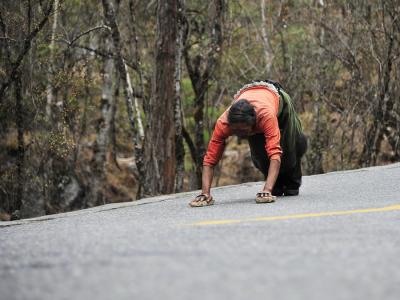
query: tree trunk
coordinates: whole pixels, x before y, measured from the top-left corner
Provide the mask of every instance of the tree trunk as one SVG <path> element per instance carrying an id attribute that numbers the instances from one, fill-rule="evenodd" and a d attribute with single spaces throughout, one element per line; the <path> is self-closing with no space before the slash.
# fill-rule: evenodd
<path id="1" fill-rule="evenodd" d="M 117 130 L 116 123 L 115 125 L 116 119 L 117 109 L 119 105 L 120 83 L 120 79 L 117 75 L 114 93 L 114 100 L 111 109 L 112 110 L 111 114 L 110 135 L 111 153 L 111 157 L 113 162 L 118 168 L 120 171 L 120 167 L 117 161 Z"/>
<path id="2" fill-rule="evenodd" d="M 138 66 L 137 71 L 139 78 L 140 91 L 139 92 L 142 96 L 142 101 L 145 114 L 147 113 L 147 104 L 145 97 L 145 92 L 143 80 L 143 70 L 139 67 L 142 65 L 141 60 L 141 55 L 139 47 L 139 38 L 137 32 L 137 22 L 135 12 L 135 7 L 133 1 L 134 0 L 129 0 L 130 17 L 131 33 L 131 38 L 133 41 L 131 44 L 133 51 L 132 51 L 135 58 L 135 62 L 137 66 Z"/>
<path id="3" fill-rule="evenodd" d="M 184 53 L 185 61 L 195 95 L 196 96 L 194 105 L 195 109 L 194 113 L 195 127 L 194 138 L 195 152 L 190 152 L 196 154 L 194 160 L 196 176 L 196 185 L 190 188 L 201 188 L 202 180 L 202 170 L 203 158 L 205 154 L 206 148 L 204 137 L 204 111 L 206 95 L 209 89 L 209 83 L 218 67 L 221 54 L 223 39 L 222 30 L 225 7 L 225 0 L 213 0 L 209 6 L 207 30 L 208 36 L 210 41 L 207 48 L 207 54 L 203 55 L 199 54 L 191 58 L 187 44 L 184 48 Z M 186 43 L 188 41 L 187 36 L 184 37 Z M 202 67 L 205 70 L 202 72 Z M 188 140 L 189 137 L 184 140 Z"/>
<path id="4" fill-rule="evenodd" d="M 324 124 L 321 119 L 320 107 L 321 103 L 319 98 L 314 104 L 314 111 L 313 128 L 310 141 L 310 148 L 307 152 L 307 174 L 320 174 L 324 173 L 323 164 L 323 151 L 324 147 L 323 146 L 324 134 L 326 134 L 326 131 L 323 125 Z"/>
<path id="5" fill-rule="evenodd" d="M 23 194 L 24 180 L 23 171 L 24 173 L 24 159 L 25 155 L 24 138 L 23 118 L 22 93 L 21 79 L 20 74 L 18 74 L 14 83 L 15 85 L 15 95 L 16 101 L 15 110 L 17 133 L 17 164 L 16 162 L 17 168 L 17 178 L 16 176 L 17 184 L 15 205 L 14 210 L 21 210 Z"/>
<path id="6" fill-rule="evenodd" d="M 180 93 L 181 85 L 181 68 L 183 40 L 183 16 L 184 0 L 178 0 L 178 16 L 177 29 L 178 35 L 176 41 L 176 48 L 175 77 L 175 115 L 174 113 L 176 130 L 175 134 L 176 150 L 176 165 L 175 188 L 175 192 L 181 192 L 183 189 L 184 167 L 184 163 L 185 151 L 183 143 L 183 137 L 182 133 L 183 125 L 183 117 L 181 99 Z"/>
<path id="7" fill-rule="evenodd" d="M 11 64 L 11 68 L 8 75 L 6 80 L 1 84 L 0 89 L 0 105 L 6 92 L 11 83 L 13 83 L 16 78 L 21 64 L 23 60 L 27 54 L 30 50 L 32 45 L 32 42 L 43 28 L 48 21 L 51 14 L 53 10 L 54 0 L 51 0 L 48 7 L 44 12 L 44 16 L 42 20 L 38 24 L 24 39 L 23 45 L 21 50 L 18 55 L 16 60 Z"/>
<path id="8" fill-rule="evenodd" d="M 144 179 L 140 191 L 141 196 L 146 196 L 155 195 L 161 193 L 170 193 L 174 191 L 176 166 L 175 126 L 174 119 L 174 113 L 176 101 L 175 74 L 176 61 L 177 15 L 177 0 L 167 0 L 163 1 L 159 0 L 157 8 L 157 28 L 155 62 L 155 73 L 152 92 L 152 96 L 150 100 L 148 120 L 148 128 L 146 134 L 144 146 L 144 164 L 146 168 L 144 171 Z"/>
<path id="9" fill-rule="evenodd" d="M 59 0 L 54 0 L 54 12 L 52 28 L 51 35 L 51 39 L 49 47 L 50 51 L 49 63 L 48 72 L 48 81 L 46 91 L 46 97 L 47 101 L 46 106 L 46 117 L 49 123 L 51 121 L 51 112 L 52 106 L 55 100 L 55 91 L 54 86 L 52 82 L 54 77 L 54 69 L 55 61 L 54 57 L 55 39 L 55 35 L 57 28 L 58 14 Z"/>
<path id="10" fill-rule="evenodd" d="M 385 128 L 390 124 L 387 124 L 390 118 L 390 114 L 393 110 L 394 104 L 390 89 L 391 81 L 392 80 L 391 75 L 396 54 L 393 53 L 394 43 L 394 37 L 395 25 L 393 20 L 391 32 L 386 32 L 386 37 L 389 41 L 386 51 L 384 70 L 383 74 L 379 71 L 379 94 L 374 111 L 374 121 L 367 133 L 366 140 L 361 157 L 360 163 L 364 166 L 371 166 L 376 165 L 379 152 L 380 152 L 381 145 L 385 132 Z"/>
<path id="11" fill-rule="evenodd" d="M 130 78 L 127 71 L 127 67 L 122 55 L 122 48 L 120 32 L 116 19 L 114 8 L 110 0 L 102 0 L 105 18 L 107 24 L 110 28 L 114 47 L 116 66 L 120 75 L 120 78 L 124 87 L 125 102 L 127 107 L 128 116 L 131 126 L 133 143 L 135 154 L 136 166 L 138 170 L 139 177 L 138 180 L 142 180 L 142 165 L 142 141 L 144 137 L 144 131 L 141 120 L 140 112 L 138 109 L 137 99 L 135 98 Z M 138 125 L 136 129 L 136 121 Z"/>
<path id="12" fill-rule="evenodd" d="M 259 0 L 262 2 L 260 3 L 261 9 L 261 23 L 262 21 L 261 27 L 262 37 L 264 49 L 265 63 L 265 72 L 266 74 L 270 74 L 273 59 L 273 55 L 268 36 L 266 28 L 265 4 L 265 0 Z"/>
<path id="13" fill-rule="evenodd" d="M 97 124 L 97 131 L 96 140 L 94 146 L 94 154 L 92 162 L 92 171 L 90 191 L 90 195 L 87 200 L 87 204 L 89 207 L 101 204 L 105 204 L 107 199 L 105 194 L 106 180 L 106 172 L 107 150 L 109 142 L 109 138 L 112 116 L 112 109 L 114 100 L 113 97 L 113 85 L 114 63 L 112 58 L 106 58 L 104 63 L 103 74 L 103 82 L 101 103 L 100 106 L 101 116 Z M 111 41 L 109 38 L 105 38 L 105 44 L 107 51 L 111 51 Z"/>

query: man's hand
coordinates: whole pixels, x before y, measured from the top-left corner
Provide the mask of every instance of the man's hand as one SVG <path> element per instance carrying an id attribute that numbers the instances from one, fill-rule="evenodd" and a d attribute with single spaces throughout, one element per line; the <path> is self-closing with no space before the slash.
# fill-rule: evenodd
<path id="1" fill-rule="evenodd" d="M 213 167 L 211 166 L 203 166 L 202 181 L 202 192 L 200 195 L 196 196 L 194 200 L 193 200 L 188 204 L 192 207 L 199 207 L 206 206 L 214 204 L 214 202 L 213 198 L 210 193 L 213 176 Z"/>
<path id="2" fill-rule="evenodd" d="M 210 195 L 201 194 L 197 196 L 196 196 L 194 200 L 192 200 L 189 204 L 189 206 L 194 207 L 200 207 L 212 205 L 214 204 L 214 200 L 213 199 Z"/>
<path id="3" fill-rule="evenodd" d="M 275 202 L 276 198 L 276 196 L 274 196 L 269 192 L 258 192 L 256 196 L 256 203 L 270 203 Z"/>

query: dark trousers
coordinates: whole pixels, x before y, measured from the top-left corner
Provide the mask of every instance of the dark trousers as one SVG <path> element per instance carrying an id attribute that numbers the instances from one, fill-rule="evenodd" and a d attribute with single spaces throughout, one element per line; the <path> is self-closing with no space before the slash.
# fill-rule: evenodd
<path id="1" fill-rule="evenodd" d="M 301 158 L 305 153 L 307 149 L 307 140 L 303 133 L 300 133 L 296 135 L 295 149 L 283 149 L 283 154 L 281 158 L 281 168 L 275 185 L 274 190 L 293 189 L 299 189 L 302 181 Z M 266 178 L 268 174 L 269 165 L 270 161 L 265 149 L 265 139 L 264 134 L 260 133 L 249 137 L 248 140 L 250 148 L 252 160 L 256 168 L 262 172 Z M 294 152 L 295 150 L 295 155 L 290 155 Z"/>

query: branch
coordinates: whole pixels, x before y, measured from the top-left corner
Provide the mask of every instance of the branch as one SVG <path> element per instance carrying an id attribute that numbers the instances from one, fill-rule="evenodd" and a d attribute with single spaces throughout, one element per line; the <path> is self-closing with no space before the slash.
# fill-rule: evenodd
<path id="1" fill-rule="evenodd" d="M 6 26 L 3 20 L 3 18 L 0 10 L 0 27 L 3 32 L 3 34 L 6 34 Z"/>
<path id="2" fill-rule="evenodd" d="M 18 41 L 9 37 L 3 36 L 5 37 L 0 37 L 0 39 L 4 40 L 8 40 L 13 42 L 17 42 Z"/>
<path id="3" fill-rule="evenodd" d="M 352 61 L 350 62 L 349 63 L 355 67 L 356 67 L 359 72 L 359 67 L 357 63 L 355 55 L 353 51 L 350 47 L 342 38 L 338 32 L 328 26 L 324 23 L 323 22 L 319 22 L 319 25 L 325 29 L 333 34 L 339 41 L 344 47 L 347 52 L 350 56 Z"/>
<path id="4" fill-rule="evenodd" d="M 354 64 L 345 58 L 339 55 L 337 52 L 327 48 L 326 46 L 320 43 L 319 46 L 331 55 L 336 58 L 343 63 L 343 65 L 347 66 L 350 69 L 352 69 L 353 65 Z"/>
<path id="5" fill-rule="evenodd" d="M 132 137 L 135 153 L 136 163 L 139 175 L 143 175 L 143 167 L 141 159 L 142 155 L 142 150 L 141 148 L 143 139 L 140 132 L 136 129 L 136 119 L 139 123 L 140 115 L 140 111 L 136 110 L 136 100 L 133 95 L 133 90 L 130 81 L 130 79 L 122 53 L 121 37 L 118 25 L 116 21 L 116 16 L 111 0 L 102 0 L 104 15 L 106 22 L 106 24 L 110 26 L 115 55 L 115 62 L 123 83 L 124 87 L 125 100 L 128 114 L 128 118 L 130 122 L 132 133 Z M 140 122 L 138 125 L 140 131 Z M 138 182 L 142 185 L 141 181 Z"/>
<path id="6" fill-rule="evenodd" d="M 72 44 L 71 46 L 69 41 L 64 39 L 59 39 L 54 41 L 66 44 L 71 47 L 74 48 L 83 49 L 93 53 L 101 57 L 106 58 L 116 58 L 116 54 L 115 56 L 112 52 L 105 52 L 101 50 L 92 48 L 88 46 L 77 44 L 79 45 Z M 124 61 L 127 66 L 136 71 L 140 70 L 139 69 L 139 66 L 134 62 L 129 61 L 124 58 Z"/>
<path id="7" fill-rule="evenodd" d="M 25 39 L 22 51 L 21 52 L 18 56 L 16 60 L 12 65 L 10 74 L 9 78 L 6 82 L 1 85 L 0 92 L 0 104 L 2 100 L 5 92 L 9 85 L 15 80 L 17 72 L 21 63 L 25 56 L 29 51 L 32 45 L 31 43 L 47 22 L 49 18 L 53 8 L 54 0 L 51 0 L 48 8 L 45 12 L 44 17 L 39 24 Z"/>
<path id="8" fill-rule="evenodd" d="M 97 26 L 81 33 L 79 34 L 70 41 L 67 41 L 69 46 L 72 46 L 72 44 L 85 35 L 90 33 L 96 30 L 101 29 L 106 29 L 110 31 L 111 30 L 110 27 L 107 26 L 103 24 L 98 26 Z"/>
<path id="9" fill-rule="evenodd" d="M 3 33 L 5 36 L 7 35 L 7 29 L 2 16 L 1 11 L 0 12 L 0 28 L 2 29 Z M 5 48 L 8 61 L 9 63 L 10 61 L 11 53 L 10 48 L 8 43 Z M 6 37 L 4 37 L 6 38 L 8 37 Z"/>

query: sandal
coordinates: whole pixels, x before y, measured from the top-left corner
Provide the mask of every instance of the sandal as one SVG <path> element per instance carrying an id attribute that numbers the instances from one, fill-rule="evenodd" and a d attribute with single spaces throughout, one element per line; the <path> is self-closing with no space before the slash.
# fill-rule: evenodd
<path id="1" fill-rule="evenodd" d="M 256 203 L 270 203 L 275 202 L 276 198 L 276 196 L 274 196 L 269 192 L 260 192 L 256 194 L 256 200 L 255 198 Z"/>
<path id="2" fill-rule="evenodd" d="M 197 196 L 196 196 L 194 200 L 192 200 L 189 204 L 189 206 L 194 207 L 200 207 L 212 205 L 214 204 L 214 201 L 212 197 L 205 194 L 201 194 Z"/>

